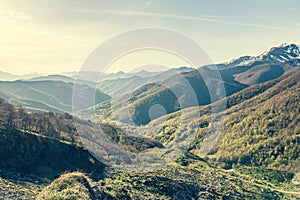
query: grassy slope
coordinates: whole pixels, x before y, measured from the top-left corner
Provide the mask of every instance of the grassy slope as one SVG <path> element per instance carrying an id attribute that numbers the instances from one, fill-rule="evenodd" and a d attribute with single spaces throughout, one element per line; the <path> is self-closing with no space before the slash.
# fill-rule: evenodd
<path id="1" fill-rule="evenodd" d="M 21 105 L 24 107 L 26 107 L 26 110 L 30 112 L 46 112 L 50 111 L 58 113 L 62 113 L 65 111 L 52 105 L 47 104 L 44 102 L 38 100 L 34 100 L 29 98 L 27 98 L 12 94 L 3 92 L 4 91 L 0 91 L 0 97 L 7 100 L 12 104 L 17 106 Z"/>
<path id="2" fill-rule="evenodd" d="M 219 114 L 227 114 L 224 121 L 224 126 L 222 130 L 219 134 L 220 138 L 214 148 L 211 148 L 209 158 L 213 161 L 217 161 L 227 163 L 229 168 L 234 164 L 267 166 L 281 169 L 299 171 L 298 165 L 299 159 L 299 114 L 299 87 L 300 71 L 296 70 L 290 74 L 278 79 L 265 83 L 259 85 L 255 85 L 229 97 L 226 102 L 228 110 L 219 110 Z M 211 125 L 210 119 L 211 105 L 218 109 L 222 101 L 214 104 L 197 108 L 189 108 L 182 111 L 170 114 L 153 121 L 145 127 L 139 127 L 138 132 L 143 133 L 148 136 L 155 138 L 165 145 L 172 143 L 174 138 L 178 135 L 186 135 L 195 136 L 194 142 L 190 145 L 193 152 L 200 155 L 203 153 L 200 150 L 206 137 L 207 132 Z"/>
<path id="3" fill-rule="evenodd" d="M 95 193 L 91 187 L 91 181 L 88 177 L 81 173 L 77 172 L 72 172 L 74 173 L 66 174 L 62 175 L 62 176 L 55 180 L 40 193 L 37 197 L 37 199 L 70 199 L 74 199 L 72 200 L 78 199 L 83 200 L 96 199 L 95 197 Z"/>
<path id="4" fill-rule="evenodd" d="M 129 111 L 129 116 L 134 123 L 138 125 L 144 125 L 148 123 L 152 120 L 148 114 L 151 107 L 156 104 L 162 105 L 168 114 L 184 108 L 195 106 L 204 105 L 211 103 L 210 93 L 209 88 L 213 88 L 218 83 L 224 84 L 226 95 L 230 95 L 245 88 L 247 86 L 236 81 L 227 73 L 221 73 L 222 81 L 216 76 L 217 72 L 208 68 L 200 68 L 199 70 L 195 70 L 172 76 L 161 83 L 153 83 L 147 84 L 137 89 L 130 94 L 124 95 L 113 100 L 112 112 L 106 108 L 110 108 L 108 101 L 96 106 L 96 108 L 100 114 L 105 116 L 104 118 L 115 118 L 122 122 L 127 122 L 127 114 Z M 208 77 L 208 81 L 204 81 L 204 77 Z M 160 117 L 163 113 L 154 118 Z"/>
<path id="5" fill-rule="evenodd" d="M 13 128 L 2 126 L 0 132 L 0 155 L 1 159 L 0 168 L 2 170 L 7 170 L 27 174 L 31 174 L 42 177 L 53 178 L 65 171 L 83 170 L 90 173 L 98 171 L 99 175 L 105 166 L 99 162 L 86 150 L 81 147 L 77 146 L 61 141 L 36 134 L 20 131 Z"/>
<path id="6" fill-rule="evenodd" d="M 293 174 L 284 173 L 270 170 L 266 172 L 256 168 L 243 168 L 233 171 L 227 171 L 213 168 L 206 163 L 191 155 L 187 155 L 176 162 L 159 170 L 155 170 L 145 173 L 123 172 L 116 172 L 107 174 L 106 178 L 98 182 L 94 182 L 83 175 L 77 174 L 64 175 L 45 188 L 39 196 L 40 199 L 55 199 L 59 197 L 65 198 L 78 195 L 72 199 L 78 199 L 95 196 L 99 199 L 274 199 L 291 199 L 299 197 L 299 186 L 292 184 Z M 267 181 L 262 177 L 268 176 Z M 277 179 L 280 175 L 281 179 Z"/>
<path id="7" fill-rule="evenodd" d="M 300 70 L 284 79 L 270 89 L 259 95 L 238 105 L 233 107 L 227 111 L 227 115 L 221 137 L 216 148 L 211 156 L 219 161 L 224 161 L 231 164 L 253 165 L 278 168 L 286 170 L 291 170 L 299 172 L 300 156 L 299 148 L 300 142 L 300 122 L 299 118 L 300 100 L 300 84 L 298 80 L 300 79 Z"/>
<path id="8" fill-rule="evenodd" d="M 19 106 L 20 105 L 27 107 L 32 111 L 39 110 L 46 110 L 56 112 L 72 112 L 72 107 L 73 83 L 67 83 L 59 81 L 48 81 L 20 81 L 6 82 L 0 81 L 1 96 L 15 105 Z M 95 91 L 90 87 L 86 85 L 81 85 L 82 91 L 83 91 L 78 98 L 84 102 L 86 101 L 86 94 L 93 92 L 95 92 L 95 102 L 99 103 L 109 99 L 111 97 L 103 93 L 98 90 Z"/>
<path id="9" fill-rule="evenodd" d="M 48 197 L 64 197 L 68 195 L 78 199 L 90 198 L 96 194 L 109 199 L 137 199 L 142 198 L 155 199 L 234 199 L 294 199 L 299 198 L 299 182 L 295 179 L 299 174 L 257 167 L 238 167 L 232 170 L 217 169 L 191 155 L 190 155 L 160 170 L 141 174 L 120 172 L 115 172 L 107 175 L 105 179 L 97 183 L 91 181 L 83 176 L 64 175 L 61 179 L 56 180 L 39 195 L 41 199 Z M 299 113 L 299 89 L 300 71 L 294 73 L 273 81 L 251 87 L 228 98 L 227 104 L 229 108 L 226 117 L 224 130 L 227 134 L 219 140 L 219 147 L 209 154 L 209 159 L 231 164 L 236 164 L 232 161 L 237 160 L 236 165 L 256 165 L 256 160 L 245 159 L 242 153 L 249 153 L 241 150 L 246 145 L 246 149 L 251 151 L 259 144 L 268 141 L 268 145 L 272 143 L 268 139 L 275 140 L 274 146 L 264 146 L 258 149 L 269 156 L 266 157 L 256 153 L 263 162 L 258 165 L 287 169 L 298 170 L 292 166 L 279 163 L 286 157 L 290 158 L 288 165 L 298 159 L 298 140 L 291 140 L 289 144 L 285 143 L 292 137 L 298 137 L 299 117 L 294 112 Z M 162 126 L 154 126 L 160 119 L 147 126 L 148 131 L 151 127 L 154 134 L 158 130 L 164 130 L 159 132 L 161 142 L 168 143 L 173 137 L 166 137 L 166 133 L 177 134 L 183 127 L 177 130 L 176 123 L 182 122 L 178 112 L 165 117 L 168 121 Z M 191 120 L 195 108 L 187 110 L 185 118 L 189 120 L 186 131 L 205 121 L 209 121 L 209 106 L 199 108 L 203 115 L 196 121 Z M 203 125 L 194 130 L 198 131 L 198 136 L 193 146 L 194 150 L 201 146 L 202 136 L 207 125 Z M 249 135 L 253 138 L 258 137 L 253 144 L 249 141 Z M 251 133 L 258 127 L 260 132 L 256 134 Z M 284 147 L 283 156 L 280 150 L 282 144 Z M 91 191 L 93 185 L 96 185 L 98 189 Z M 280 156 L 275 155 L 276 148 Z M 232 145 L 237 147 L 233 152 Z M 295 152 L 296 159 L 292 159 Z M 238 155 L 234 159 L 229 157 Z M 230 151 L 230 156 L 226 153 Z M 271 120 L 271 122 L 263 120 Z"/>

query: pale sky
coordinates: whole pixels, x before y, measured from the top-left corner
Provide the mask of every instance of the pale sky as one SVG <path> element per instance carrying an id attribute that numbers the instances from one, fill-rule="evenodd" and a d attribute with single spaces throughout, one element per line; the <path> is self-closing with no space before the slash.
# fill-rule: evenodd
<path id="1" fill-rule="evenodd" d="M 122 32 L 143 27 L 157 27 L 175 30 L 184 34 L 193 39 L 204 48 L 214 63 L 224 62 L 243 55 L 257 55 L 272 47 L 285 43 L 293 43 L 300 44 L 300 0 L 229 0 L 225 1 L 207 0 L 136 0 L 132 1 L 120 0 L 35 0 L 0 0 L 0 71 L 20 74 L 36 72 L 45 73 L 58 73 L 68 71 L 77 71 L 88 56 L 98 45 L 115 35 Z M 122 70 L 127 72 L 140 65 L 153 63 L 175 67 L 186 65 L 185 61 L 165 53 L 148 51 L 126 56 L 115 62 L 113 67 L 115 71 Z"/>

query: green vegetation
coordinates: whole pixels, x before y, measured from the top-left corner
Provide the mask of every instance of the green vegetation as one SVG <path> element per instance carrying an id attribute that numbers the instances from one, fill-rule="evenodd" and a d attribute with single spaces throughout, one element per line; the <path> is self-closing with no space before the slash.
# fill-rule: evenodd
<path id="1" fill-rule="evenodd" d="M 118 145 L 121 148 L 127 151 L 135 152 L 139 152 L 143 151 L 147 149 L 156 148 L 163 148 L 163 145 L 155 140 L 150 138 L 143 138 L 132 136 L 123 132 L 121 129 L 108 124 L 105 124 L 101 123 L 101 127 L 102 129 L 113 143 Z"/>
<path id="2" fill-rule="evenodd" d="M 213 137 L 218 136 L 218 140 L 210 147 L 210 151 L 206 157 L 209 161 L 227 169 L 239 166 L 261 166 L 284 170 L 299 172 L 299 146 L 300 142 L 299 137 L 300 132 L 299 127 L 299 100 L 300 92 L 299 88 L 300 70 L 295 70 L 281 78 L 261 84 L 252 86 L 227 98 L 227 101 L 221 100 L 210 105 L 194 108 L 187 108 L 182 111 L 169 114 L 151 122 L 145 126 L 136 128 L 136 131 L 143 134 L 156 139 L 164 145 L 171 144 L 178 135 L 187 135 L 194 138 L 192 142 L 183 145 L 190 145 L 190 151 L 204 157 L 202 149 L 206 141 L 208 132 L 212 124 L 210 115 L 212 111 L 221 116 L 225 115 L 223 128 L 220 133 L 214 133 Z M 219 105 L 227 103 L 227 110 L 225 110 Z M 223 126 L 219 122 L 215 122 L 215 126 Z M 218 109 L 212 110 L 213 107 Z"/>
<path id="3" fill-rule="evenodd" d="M 197 70 L 193 70 L 188 72 L 175 75 L 157 83 L 150 83 L 141 81 L 141 77 L 137 78 L 135 82 L 130 79 L 130 84 L 124 80 L 111 80 L 103 82 L 102 89 L 107 90 L 112 94 L 117 83 L 118 88 L 115 88 L 117 94 L 123 94 L 114 97 L 112 106 L 108 101 L 95 107 L 101 119 L 105 119 L 116 120 L 125 123 L 133 123 L 136 125 L 146 125 L 152 120 L 149 115 L 150 107 L 156 104 L 162 105 L 165 109 L 167 114 L 189 107 L 206 105 L 212 103 L 209 88 L 214 88 L 218 96 L 222 88 L 217 88 L 219 84 L 224 85 L 226 96 L 229 96 L 246 88 L 255 84 L 263 83 L 280 77 L 286 72 L 299 66 L 299 60 L 292 59 L 288 62 L 284 63 L 272 62 L 267 62 L 259 61 L 249 65 L 243 66 L 230 66 L 234 63 L 228 64 L 229 68 L 223 65 L 227 64 L 219 64 L 220 70 L 216 71 L 208 66 L 202 67 Z M 138 82 L 141 86 L 140 88 L 133 90 Z M 216 75 L 220 72 L 221 81 Z M 129 94 L 121 93 L 128 90 Z M 157 118 L 164 114 L 160 114 Z M 205 77 L 205 82 L 203 77 Z"/>
<path id="4" fill-rule="evenodd" d="M 181 68 L 177 68 L 164 71 L 160 72 L 154 72 L 144 71 L 144 70 L 134 73 L 117 73 L 109 77 L 105 77 L 107 76 L 106 74 L 102 74 L 101 78 L 101 82 L 98 84 L 98 88 L 103 92 L 113 97 L 122 96 L 128 93 L 132 93 L 133 92 L 142 86 L 149 83 L 157 83 L 162 81 L 175 75 L 176 74 L 193 70 L 193 68 L 183 67 L 179 67 Z M 90 80 L 89 77 L 88 80 Z"/>
<path id="5" fill-rule="evenodd" d="M 111 125 L 102 123 L 101 126 L 104 135 L 99 137 L 99 131 L 93 122 L 76 119 L 79 125 L 86 129 L 86 134 L 80 139 L 76 131 L 76 127 L 74 123 L 74 117 L 69 114 L 56 114 L 51 112 L 45 113 L 28 113 L 22 108 L 17 108 L 0 98 L 0 120 L 1 124 L 0 131 L 0 156 L 2 161 L 0 164 L 0 169 L 9 170 L 26 174 L 33 174 L 44 177 L 52 178 L 57 177 L 61 172 L 79 170 L 86 172 L 92 173 L 96 176 L 101 176 L 104 166 L 83 147 L 81 139 L 87 143 L 93 142 L 100 143 L 106 138 L 126 151 L 138 152 L 153 148 L 163 148 L 162 144 L 150 138 L 142 138 L 131 135 L 125 132 L 121 129 Z M 111 149 L 108 143 L 106 151 L 110 153 Z M 114 155 L 107 154 L 110 157 L 119 155 Z"/>
<path id="6" fill-rule="evenodd" d="M 187 154 L 176 162 L 169 165 L 159 170 L 154 169 L 148 173 L 118 172 L 108 173 L 104 179 L 97 182 L 92 181 L 83 174 L 75 173 L 63 175 L 43 190 L 38 199 L 79 199 L 79 197 L 93 199 L 95 195 L 100 199 L 197 199 L 290 199 L 296 199 L 299 195 L 299 186 L 293 184 L 291 178 L 294 174 L 285 172 L 254 168 L 244 168 L 234 171 L 226 171 L 212 167 L 208 163 L 193 155 Z M 268 179 L 264 180 L 263 176 L 270 176 Z M 279 176 L 281 181 L 276 181 Z M 261 175 L 256 179 L 254 176 Z"/>
<path id="7" fill-rule="evenodd" d="M 113 102 L 117 102 L 112 106 L 107 102 L 105 102 L 96 106 L 96 109 L 101 118 L 105 118 L 116 119 L 122 122 L 128 122 L 126 114 L 129 112 L 130 118 L 136 125 L 143 125 L 147 124 L 152 120 L 149 115 L 150 107 L 156 104 L 163 106 L 167 114 L 175 112 L 188 107 L 206 105 L 211 103 L 211 100 L 209 88 L 213 88 L 217 81 L 218 82 L 224 84 L 226 95 L 230 95 L 245 88 L 247 85 L 242 84 L 234 80 L 228 72 L 221 72 L 222 80 L 217 79 L 215 74 L 218 72 L 205 67 L 193 71 L 173 76 L 167 79 L 160 84 L 153 83 L 144 85 L 132 92 L 130 96 L 124 95 L 120 97 L 116 97 Z M 203 74 L 212 80 L 205 82 L 203 78 Z M 128 98 L 128 103 L 123 101 Z M 163 115 L 160 115 L 155 118 L 161 117 Z"/>
<path id="8" fill-rule="evenodd" d="M 300 76 L 299 70 L 285 78 L 268 90 L 252 99 L 244 102 L 232 108 L 227 111 L 228 115 L 225 121 L 225 125 L 222 131 L 222 137 L 218 143 L 216 151 L 209 157 L 214 158 L 218 161 L 224 161 L 230 165 L 234 164 L 271 167 L 279 169 L 299 171 L 300 158 L 299 153 L 300 138 L 299 119 L 300 86 L 299 82 Z"/>
<path id="9" fill-rule="evenodd" d="M 72 102 L 73 88 L 74 84 L 69 82 L 53 81 L 43 80 L 45 81 L 18 81 L 8 82 L 0 81 L 0 97 L 4 99 L 17 106 L 22 106 L 30 111 L 49 111 L 61 113 L 68 112 L 72 112 Z M 95 102 L 100 103 L 110 99 L 110 96 L 103 93 L 98 90 L 94 91 L 94 89 L 87 85 L 80 85 L 80 89 L 83 91 L 82 94 L 78 95 L 79 101 L 86 102 L 86 95 L 92 92 L 95 92 Z M 87 105 L 81 105 L 85 108 L 90 106 L 91 104 L 89 101 Z"/>
<path id="10" fill-rule="evenodd" d="M 237 75 L 235 76 L 235 80 L 239 81 L 241 83 L 248 84 L 246 85 L 251 85 L 260 83 L 275 79 L 276 78 L 280 77 L 286 70 L 287 68 L 291 67 L 290 65 L 286 64 L 281 64 L 273 65 L 267 64 L 264 64 L 256 66 L 253 68 Z"/>
<path id="11" fill-rule="evenodd" d="M 1 158 L 0 169 L 6 170 L 49 178 L 54 178 L 65 171 L 81 170 L 86 172 L 93 173 L 98 176 L 100 175 L 104 168 L 104 165 L 96 160 L 89 152 L 81 147 L 70 144 L 57 140 L 25 132 L 20 131 L 16 129 L 7 127 L 1 127 L 0 134 L 0 156 Z"/>
<path id="12" fill-rule="evenodd" d="M 40 193 L 37 198 L 38 199 L 43 200 L 41 199 L 48 200 L 57 200 L 61 199 L 62 200 L 66 199 L 71 200 L 83 200 L 96 199 L 96 195 L 91 187 L 91 181 L 88 177 L 83 174 L 78 172 L 74 172 L 74 173 L 65 174 L 55 180 Z"/>
<path id="13" fill-rule="evenodd" d="M 261 64 L 256 68 L 248 67 L 225 68 L 221 73 L 228 95 L 233 94 L 227 98 L 211 103 L 208 93 L 208 89 L 200 75 L 194 71 L 182 74 L 192 87 L 200 103 L 193 104 L 181 77 L 176 75 L 162 84 L 148 84 L 136 90 L 130 95 L 118 97 L 120 99 L 129 99 L 129 103 L 124 107 L 121 100 L 114 105 L 107 101 L 97 105 L 98 113 L 104 121 L 100 124 L 103 132 L 99 132 L 94 122 L 79 119 L 69 114 L 45 113 L 28 113 L 21 107 L 15 107 L 0 98 L 0 198 L 51 199 L 200 199 L 300 199 L 300 115 L 300 70 L 296 69 L 275 80 L 252 86 L 241 84 L 242 80 L 247 84 L 263 82 L 281 75 L 283 71 L 292 67 L 286 64 L 282 66 Z M 160 149 L 173 144 L 188 151 L 165 166 L 148 168 L 146 172 L 126 171 L 119 171 L 114 167 L 109 168 L 100 162 L 83 147 L 83 143 L 93 144 L 101 141 L 106 144 L 106 139 L 110 141 L 102 150 L 108 159 L 118 155 L 111 147 L 116 145 L 126 152 L 135 153 Z M 24 91 L 31 92 L 39 97 L 56 99 L 65 98 L 63 91 L 57 88 L 61 96 L 54 96 L 54 90 L 45 91 L 37 87 L 25 87 Z M 148 111 L 155 104 L 163 105 L 168 114 L 151 121 Z M 116 122 L 113 115 L 117 115 L 122 119 L 131 118 L 137 126 L 126 124 L 127 121 Z M 76 129 L 84 129 L 86 134 L 80 140 Z M 184 109 L 180 111 L 179 100 L 186 103 Z M 212 126 L 223 127 L 215 132 L 209 130 Z M 214 70 L 205 68 L 210 75 L 213 80 Z M 275 69 L 274 76 L 269 76 L 267 72 Z M 124 110 L 129 110 L 129 116 L 124 116 Z M 126 162 L 126 158 L 120 158 L 119 163 Z M 133 135 L 134 130 L 144 137 Z M 211 113 L 217 117 L 214 122 Z M 74 123 L 74 119 L 78 122 L 77 128 Z M 224 121 L 218 120 L 224 116 Z"/>
<path id="14" fill-rule="evenodd" d="M 241 167 L 236 169 L 236 173 L 241 174 L 239 175 L 244 175 L 244 177 L 249 177 L 249 179 L 254 179 L 258 182 L 262 182 L 268 184 L 273 187 L 284 188 L 288 190 L 295 190 L 299 189 L 300 184 L 291 184 L 291 183 L 295 177 L 295 174 L 291 172 L 286 171 L 282 171 L 271 169 L 259 167 L 254 167 L 256 168 L 250 167 Z"/>

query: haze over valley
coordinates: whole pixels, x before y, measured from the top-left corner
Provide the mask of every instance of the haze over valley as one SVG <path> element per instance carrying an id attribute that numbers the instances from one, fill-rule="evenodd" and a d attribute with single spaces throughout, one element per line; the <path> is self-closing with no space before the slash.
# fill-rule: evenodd
<path id="1" fill-rule="evenodd" d="M 180 1 L 159 0 L 69 1 L 37 1 L 1 0 L 0 21 L 1 25 L 0 44 L 0 199 L 7 200 L 128 200 L 132 199 L 193 200 L 238 199 L 293 200 L 300 199 L 300 49 L 299 2 L 294 0 L 280 1 L 217 1 L 198 0 Z"/>

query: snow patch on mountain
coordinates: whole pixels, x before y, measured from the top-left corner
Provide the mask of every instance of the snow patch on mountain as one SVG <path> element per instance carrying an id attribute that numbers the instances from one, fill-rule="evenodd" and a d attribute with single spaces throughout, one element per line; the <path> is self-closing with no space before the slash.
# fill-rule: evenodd
<path id="1" fill-rule="evenodd" d="M 236 59 L 231 60 L 228 62 L 221 63 L 216 65 L 219 69 L 224 69 L 236 67 L 241 66 L 250 66 L 264 64 L 272 64 L 289 63 L 294 66 L 299 66 L 300 56 L 300 46 L 295 44 L 283 44 L 279 46 L 271 48 L 270 50 L 266 51 L 258 56 L 243 56 Z"/>
<path id="2" fill-rule="evenodd" d="M 279 63 L 288 62 L 295 59 L 300 59 L 300 48 L 298 45 L 292 44 L 283 44 L 282 46 L 276 47 L 271 48 L 270 50 L 265 52 L 256 58 L 254 62 L 256 61 L 265 62 L 270 62 Z"/>
<path id="3" fill-rule="evenodd" d="M 243 57 L 239 57 L 238 59 L 233 59 L 228 62 L 221 63 L 225 65 L 235 64 L 236 66 L 241 65 L 242 65 L 246 64 L 250 62 L 255 58 L 251 56 L 241 56 Z"/>

